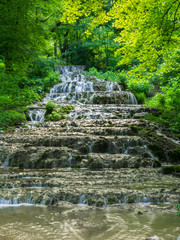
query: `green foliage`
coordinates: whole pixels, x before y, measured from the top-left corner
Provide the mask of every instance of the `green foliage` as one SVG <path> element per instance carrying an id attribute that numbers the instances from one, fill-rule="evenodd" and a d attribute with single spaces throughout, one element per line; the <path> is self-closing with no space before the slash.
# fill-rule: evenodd
<path id="1" fill-rule="evenodd" d="M 50 102 L 46 104 L 46 110 L 45 117 L 45 121 L 58 121 L 62 119 L 68 119 L 69 117 L 68 115 L 70 111 L 74 109 L 74 106 L 69 105 L 63 106 L 59 107 L 61 108 L 57 108 L 55 109 L 56 106 L 58 106 L 53 103 Z"/>
<path id="2" fill-rule="evenodd" d="M 6 72 L 9 72 L 19 74 L 19 73 L 24 74 L 32 60 L 36 58 L 38 54 L 42 54 L 42 52 L 46 50 L 46 44 L 50 45 L 48 41 L 51 37 L 49 33 L 52 27 L 53 20 L 55 21 L 57 14 L 56 14 L 61 8 L 61 1 L 53 0 L 51 2 L 40 0 L 14 0 L 8 1 L 2 0 L 0 3 L 0 26 L 1 24 L 0 33 L 0 58 L 4 63 Z M 53 6 L 56 2 L 56 7 Z"/>
<path id="3" fill-rule="evenodd" d="M 111 2 L 102 0 L 98 1 L 93 1 L 89 0 L 85 1 L 81 0 L 67 0 L 65 3 L 66 10 L 63 15 L 61 21 L 72 24 L 84 16 L 89 18 L 92 16 L 93 20 L 88 24 L 86 32 L 87 36 L 91 35 L 94 28 L 101 27 L 110 23 L 112 27 L 114 27 L 118 34 L 115 40 L 119 45 L 116 51 L 116 56 L 121 56 L 120 64 L 131 64 L 133 60 L 137 59 L 142 70 L 143 68 L 153 70 L 157 67 L 157 63 L 159 56 L 163 56 L 173 49 L 175 49 L 180 41 L 178 24 L 180 16 L 179 11 L 179 1 L 168 0 L 164 1 L 160 0 L 150 0 L 146 1 L 142 0 L 136 1 L 125 0 L 117 1 L 111 1 Z M 109 2 L 112 5 L 108 6 Z"/>
<path id="4" fill-rule="evenodd" d="M 150 90 L 151 86 L 148 80 L 142 79 L 132 78 L 131 77 L 128 81 L 127 87 L 128 85 L 128 90 L 134 93 L 144 93 L 146 96 Z"/>
<path id="5" fill-rule="evenodd" d="M 146 97 L 144 92 L 140 92 L 140 93 L 135 92 L 134 94 L 137 100 L 138 104 L 144 104 L 146 100 Z"/>
<path id="6" fill-rule="evenodd" d="M 180 158 L 180 148 L 177 148 L 173 149 L 170 155 L 171 161 L 174 162 L 178 162 Z"/>
<path id="7" fill-rule="evenodd" d="M 46 115 L 51 114 L 54 109 L 57 105 L 51 102 L 48 102 L 45 107 L 46 107 Z"/>
<path id="8" fill-rule="evenodd" d="M 37 59 L 33 61 L 27 73 L 28 79 L 26 83 L 29 87 L 30 85 L 36 93 L 41 94 L 48 91 L 49 90 L 51 86 L 55 85 L 57 83 L 61 82 L 60 78 L 58 73 L 54 71 L 54 65 L 60 63 L 55 60 L 51 58 L 44 58 L 40 57 L 42 58 L 37 58 Z"/>
<path id="9" fill-rule="evenodd" d="M 95 76 L 100 79 L 105 79 L 111 81 L 120 83 L 126 86 L 127 80 L 127 79 L 126 75 L 124 71 L 120 72 L 106 71 L 107 72 L 98 71 L 95 67 L 91 67 L 93 68 L 90 68 L 88 72 L 84 72 L 85 75 L 90 75 Z"/>
<path id="10" fill-rule="evenodd" d="M 177 215 L 180 216 L 180 202 L 177 206 Z"/>
<path id="11" fill-rule="evenodd" d="M 162 168 L 162 172 L 165 174 L 180 173 L 180 166 L 178 165 L 175 166 L 173 165 L 169 166 L 163 166 Z"/>
<path id="12" fill-rule="evenodd" d="M 54 61 L 51 59 L 49 60 L 44 58 L 40 58 L 40 65 L 38 65 L 39 58 L 35 63 L 30 66 L 28 72 L 27 76 L 13 74 L 11 73 L 0 73 L 0 110 L 1 114 L 0 127 L 3 128 L 7 128 L 8 126 L 12 126 L 24 121 L 25 120 L 24 115 L 25 110 L 26 112 L 26 106 L 34 102 L 39 101 L 48 90 L 53 85 L 60 81 L 59 76 L 56 72 L 54 72 L 53 65 Z M 4 113 L 4 117 L 2 116 Z M 7 117 L 7 122 L 6 120 Z"/>
<path id="13" fill-rule="evenodd" d="M 22 123 L 20 122 L 24 122 L 26 121 L 25 114 L 22 112 L 14 110 L 0 110 L 0 129 L 4 129 L 10 127 L 8 126 L 12 126 Z"/>
<path id="14" fill-rule="evenodd" d="M 156 122 L 163 125 L 169 129 L 170 130 L 174 132 L 175 132 L 179 133 L 180 131 L 180 114 L 176 115 L 178 114 L 175 112 L 166 111 L 164 112 L 158 116 L 151 115 L 147 115 L 145 118 L 148 120 L 155 122 Z"/>
<path id="15" fill-rule="evenodd" d="M 28 71 L 28 77 L 31 78 L 44 78 L 48 76 L 50 71 L 51 72 L 52 72 L 54 68 L 55 63 L 56 65 L 56 60 L 52 59 L 54 58 L 48 58 L 40 57 L 38 58 L 37 58 L 32 62 L 29 70 Z"/>

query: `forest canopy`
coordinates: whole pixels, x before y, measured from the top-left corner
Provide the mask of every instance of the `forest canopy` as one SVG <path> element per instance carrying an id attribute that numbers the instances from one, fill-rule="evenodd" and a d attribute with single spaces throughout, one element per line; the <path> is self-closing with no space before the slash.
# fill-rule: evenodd
<path id="1" fill-rule="evenodd" d="M 180 37 L 179 33 L 180 21 L 179 23 L 180 15 L 180 2 L 177 0 L 168 0 L 164 1 L 160 0 L 126 0 L 108 1 L 110 0 L 93 1 L 89 0 L 85 1 L 70 1 L 72 0 L 66 2 L 66 10 L 64 13 L 62 20 L 71 23 L 76 22 L 80 17 L 94 15 L 93 19 L 86 32 L 87 34 L 91 34 L 92 28 L 103 25 L 111 22 L 112 26 L 117 29 L 118 35 L 114 40 L 120 44 L 115 54 L 123 56 L 119 64 L 129 64 L 135 57 L 139 62 L 141 66 L 151 70 L 157 69 L 157 64 L 159 57 L 167 55 L 170 51 L 176 51 L 180 45 Z M 109 8 L 104 8 L 109 5 Z"/>

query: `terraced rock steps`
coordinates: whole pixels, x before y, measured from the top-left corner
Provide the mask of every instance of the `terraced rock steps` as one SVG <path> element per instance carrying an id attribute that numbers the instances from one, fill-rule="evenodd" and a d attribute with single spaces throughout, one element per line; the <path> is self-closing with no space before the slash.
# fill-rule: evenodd
<path id="1" fill-rule="evenodd" d="M 62 201 L 67 201 L 76 204 L 84 204 L 100 206 L 111 204 L 141 203 L 146 204 L 168 203 L 170 202 L 176 204 L 180 192 L 178 191 L 179 183 L 175 177 L 167 177 L 159 173 L 157 169 L 130 169 L 112 170 L 92 171 L 85 169 L 65 169 L 33 170 L 20 170 L 14 169 L 14 173 L 11 169 L 5 171 L 0 168 L 0 204 L 20 204 L 24 203 L 29 204 L 39 204 L 54 205 L 61 204 Z"/>
<path id="2" fill-rule="evenodd" d="M 147 128 L 158 134 L 158 126 L 143 119 L 145 115 L 155 110 L 137 104 L 135 97 L 132 93 L 121 91 L 122 87 L 116 83 L 100 80 L 94 77 L 82 75 L 85 66 L 57 66 L 56 70 L 60 72 L 62 82 L 53 87 L 42 102 L 29 107 L 30 122 L 24 126 L 16 129 L 14 133 L 0 133 L 0 161 L 2 168 L 0 168 L 0 204 L 18 204 L 23 203 L 48 204 L 52 205 L 64 201 L 100 206 L 108 204 L 123 203 L 161 203 L 165 202 L 178 203 L 179 181 L 175 176 L 170 178 L 161 174 L 159 170 L 151 168 L 160 164 L 159 160 L 166 164 L 166 159 L 158 159 L 158 155 L 154 152 L 148 139 L 143 135 Z M 49 101 L 53 102 L 60 106 L 72 105 L 75 107 L 70 112 L 67 119 L 56 122 L 44 122 L 45 104 Z M 167 139 L 161 135 L 162 141 L 172 141 Z M 175 146 L 179 144 L 172 142 Z"/>

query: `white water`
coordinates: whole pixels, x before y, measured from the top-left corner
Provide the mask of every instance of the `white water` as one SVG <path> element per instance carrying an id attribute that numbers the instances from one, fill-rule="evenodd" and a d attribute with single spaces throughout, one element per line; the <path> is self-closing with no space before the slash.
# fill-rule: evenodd
<path id="1" fill-rule="evenodd" d="M 122 91 L 120 86 L 117 82 L 112 82 L 97 78 L 93 76 L 87 76 L 82 74 L 82 72 L 85 68 L 85 66 L 55 66 L 55 70 L 60 73 L 60 78 L 62 82 L 55 85 L 46 96 L 43 101 L 44 105 L 48 102 L 53 102 L 59 105 L 64 104 L 78 105 L 80 106 L 86 104 L 95 104 L 94 99 L 98 97 L 103 103 L 105 96 L 109 99 L 107 101 L 112 104 L 113 101 L 115 105 L 120 103 L 116 95 L 121 95 L 127 98 L 127 104 L 137 104 L 137 101 L 135 97 L 132 93 Z M 29 115 L 32 122 L 42 122 L 44 118 L 45 110 L 40 108 L 38 109 L 32 109 L 29 111 Z M 108 115 L 104 110 L 102 114 L 99 110 L 94 113 L 93 111 L 93 105 L 92 107 L 92 111 L 89 107 L 89 112 L 85 115 L 90 119 L 109 118 L 114 117 L 108 113 Z M 76 119 L 73 115 L 71 115 L 71 119 Z"/>

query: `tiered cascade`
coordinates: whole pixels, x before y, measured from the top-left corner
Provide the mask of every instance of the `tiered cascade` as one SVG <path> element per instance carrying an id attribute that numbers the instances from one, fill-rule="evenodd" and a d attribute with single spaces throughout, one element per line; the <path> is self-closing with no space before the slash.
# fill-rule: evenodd
<path id="1" fill-rule="evenodd" d="M 31 121 L 38 122 L 36 121 L 42 122 L 45 114 L 44 105 L 48 102 L 53 102 L 60 105 L 64 104 L 68 104 L 75 105 L 75 110 L 71 114 L 71 120 L 75 120 L 76 118 L 80 118 L 85 116 L 90 119 L 113 118 L 120 118 L 112 115 L 113 111 L 127 115 L 129 108 L 121 106 L 124 104 L 136 105 L 137 101 L 134 95 L 130 92 L 122 91 L 120 85 L 115 82 L 111 82 L 91 76 L 84 75 L 81 73 L 85 67 L 83 66 L 57 66 L 56 69 L 60 74 L 62 82 L 54 86 L 46 96 L 43 103 L 36 105 L 32 106 L 29 114 Z"/>
<path id="2" fill-rule="evenodd" d="M 53 87 L 42 102 L 34 105 L 30 107 L 29 115 L 32 120 L 25 126 L 16 129 L 15 133 L 0 134 L 0 154 L 1 164 L 6 168 L 1 168 L 1 177 L 0 204 L 14 204 L 25 203 L 48 204 L 52 205 L 62 201 L 68 201 L 74 203 L 82 203 L 99 206 L 115 203 L 148 203 L 171 202 L 176 203 L 178 200 L 178 191 L 172 191 L 173 184 L 176 184 L 176 179 L 162 176 L 157 170 L 150 168 L 156 163 L 158 159 L 149 148 L 149 142 L 142 138 L 138 131 L 143 129 L 149 125 L 153 130 L 153 125 L 142 118 L 153 110 L 149 108 L 138 105 L 134 96 L 131 92 L 122 91 L 122 87 L 117 83 L 111 82 L 104 80 L 100 80 L 95 77 L 82 75 L 85 66 L 57 66 L 55 71 L 59 71 L 62 82 Z M 50 101 L 57 104 L 57 106 L 73 105 L 74 109 L 70 111 L 67 119 L 56 122 L 44 122 L 45 104 Z M 15 167 L 19 166 L 20 170 L 12 170 L 7 168 L 7 166 Z M 158 182 L 161 181 L 165 190 L 160 194 L 161 187 Z M 27 170 L 21 170 L 23 168 Z"/>

